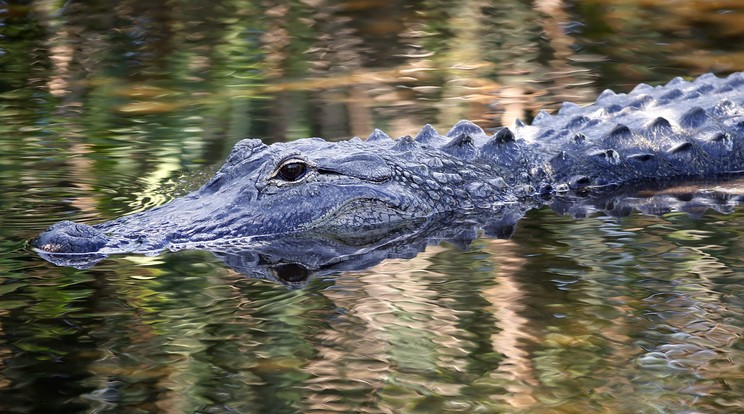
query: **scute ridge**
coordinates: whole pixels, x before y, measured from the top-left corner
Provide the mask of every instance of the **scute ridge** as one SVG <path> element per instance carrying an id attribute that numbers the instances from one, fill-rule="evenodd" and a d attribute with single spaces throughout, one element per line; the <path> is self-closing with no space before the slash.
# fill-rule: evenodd
<path id="1" fill-rule="evenodd" d="M 374 129 L 372 133 L 370 134 L 366 140 L 368 142 L 387 142 L 391 140 L 390 135 L 389 137 L 386 133 L 379 129 Z"/>
<path id="2" fill-rule="evenodd" d="M 637 85 L 628 95 L 607 89 L 599 96 L 594 104 L 583 107 L 567 101 L 554 115 L 540 110 L 530 126 L 516 119 L 513 128 L 499 128 L 491 136 L 475 124 L 466 120 L 459 121 L 443 137 L 429 125 L 424 126 L 414 139 L 398 140 L 395 147 L 402 150 L 409 147 L 412 142 L 433 145 L 443 154 L 468 162 L 486 163 L 487 170 L 500 172 L 506 182 L 530 181 L 526 184 L 535 188 L 590 188 L 642 179 L 663 179 L 680 175 L 709 174 L 717 168 L 739 170 L 744 168 L 744 160 L 720 161 L 720 157 L 744 157 L 744 111 L 738 101 L 744 101 L 744 93 L 732 89 L 721 99 L 711 99 L 723 85 L 735 84 L 744 78 L 737 74 L 727 78 L 705 75 L 690 82 L 680 78 L 674 79 L 664 86 Z M 539 179 L 530 170 L 546 171 Z"/>
<path id="3" fill-rule="evenodd" d="M 458 158 L 469 160 L 476 158 L 479 153 L 479 151 L 475 144 L 473 137 L 466 133 L 462 133 L 454 138 L 441 147 L 442 151 Z"/>
<path id="4" fill-rule="evenodd" d="M 443 139 L 436 130 L 430 124 L 426 124 L 418 133 L 415 138 L 416 141 L 423 144 L 432 144 L 442 140 Z"/>
<path id="5" fill-rule="evenodd" d="M 462 135 L 467 135 L 473 137 L 483 137 L 487 134 L 477 125 L 467 120 L 460 120 L 447 132 L 446 136 L 450 138 L 456 138 Z"/>

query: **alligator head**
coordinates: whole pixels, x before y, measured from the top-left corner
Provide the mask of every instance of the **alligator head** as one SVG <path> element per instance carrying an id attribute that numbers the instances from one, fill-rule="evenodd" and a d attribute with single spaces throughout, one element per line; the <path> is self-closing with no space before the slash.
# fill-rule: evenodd
<path id="1" fill-rule="evenodd" d="M 502 194 L 503 180 L 483 180 L 488 175 L 476 165 L 469 165 L 465 147 L 453 146 L 450 156 L 441 148 L 460 141 L 467 145 L 473 137 L 486 137 L 482 130 L 470 122 L 461 122 L 446 136 L 441 136 L 427 125 L 417 139 L 406 137 L 393 140 L 377 130 L 365 142 L 357 138 L 335 143 L 316 138 L 266 145 L 254 138 L 237 143 L 225 163 L 212 179 L 197 191 L 153 209 L 92 226 L 66 221 L 53 225 L 31 243 L 40 251 L 50 253 L 94 253 L 107 254 L 127 252 L 156 253 L 165 249 L 204 248 L 217 243 L 224 244 L 235 240 L 304 232 L 330 233 L 340 237 L 365 232 L 384 231 L 402 221 L 421 219 L 456 209 L 470 209 L 480 204 L 485 208 L 493 208 L 492 202 L 506 202 L 510 198 Z"/>

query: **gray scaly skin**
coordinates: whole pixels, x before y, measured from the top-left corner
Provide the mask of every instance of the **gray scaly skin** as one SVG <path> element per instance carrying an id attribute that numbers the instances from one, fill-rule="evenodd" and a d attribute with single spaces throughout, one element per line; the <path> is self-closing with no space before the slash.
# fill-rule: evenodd
<path id="1" fill-rule="evenodd" d="M 86 253 L 157 252 L 167 249 L 199 248 L 233 241 L 287 234 L 312 233 L 349 237 L 359 233 L 380 232 L 414 220 L 436 221 L 437 217 L 482 212 L 525 211 L 541 204 L 545 198 L 575 194 L 590 195 L 642 183 L 720 177 L 744 171 L 744 74 L 738 73 L 723 79 L 707 74 L 689 83 L 679 78 L 660 88 L 641 84 L 627 95 L 604 91 L 593 105 L 582 107 L 566 102 L 555 116 L 541 112 L 530 126 L 517 121 L 512 128 L 502 128 L 490 136 L 471 122 L 461 121 L 443 136 L 427 125 L 414 137 L 406 136 L 393 140 L 377 129 L 364 141 L 357 138 L 335 143 L 316 138 L 266 145 L 254 139 L 240 141 L 216 175 L 199 190 L 160 207 L 92 226 L 65 221 L 54 225 L 32 242 L 40 251 L 59 253 Z"/>

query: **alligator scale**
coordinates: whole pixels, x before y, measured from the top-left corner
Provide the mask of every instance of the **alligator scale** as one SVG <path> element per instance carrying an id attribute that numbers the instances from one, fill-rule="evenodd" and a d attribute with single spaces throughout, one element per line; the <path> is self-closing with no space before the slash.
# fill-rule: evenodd
<path id="1" fill-rule="evenodd" d="M 60 254 L 105 254 L 128 252 L 155 253 L 168 249 L 199 248 L 282 235 L 315 234 L 344 239 L 386 233 L 420 222 L 452 221 L 454 217 L 487 214 L 513 223 L 528 209 L 545 204 L 550 199 L 577 196 L 591 198 L 632 186 L 731 176 L 744 170 L 744 74 L 736 73 L 722 79 L 708 73 L 690 82 L 678 78 L 661 87 L 641 84 L 628 94 L 602 93 L 591 106 L 582 107 L 566 102 L 554 116 L 541 111 L 530 126 L 520 122 L 489 135 L 473 123 L 461 121 L 443 136 L 427 125 L 416 135 L 392 139 L 377 129 L 365 140 L 355 138 L 341 142 L 328 142 L 317 137 L 267 145 L 256 139 L 239 141 L 217 174 L 199 190 L 159 207 L 92 226 L 65 221 L 53 225 L 32 243 L 41 252 Z"/>

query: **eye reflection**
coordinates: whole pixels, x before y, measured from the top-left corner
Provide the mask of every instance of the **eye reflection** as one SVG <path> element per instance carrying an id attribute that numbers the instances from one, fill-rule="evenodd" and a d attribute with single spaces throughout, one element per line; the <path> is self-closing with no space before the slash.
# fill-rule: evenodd
<path id="1" fill-rule="evenodd" d="M 300 264 L 292 263 L 287 263 L 285 264 L 280 264 L 272 267 L 271 269 L 275 276 L 279 279 L 288 282 L 302 282 L 307 280 L 310 274 L 310 270 Z"/>

